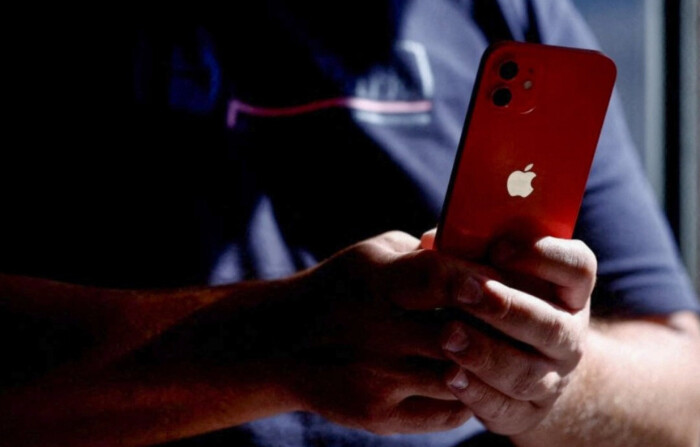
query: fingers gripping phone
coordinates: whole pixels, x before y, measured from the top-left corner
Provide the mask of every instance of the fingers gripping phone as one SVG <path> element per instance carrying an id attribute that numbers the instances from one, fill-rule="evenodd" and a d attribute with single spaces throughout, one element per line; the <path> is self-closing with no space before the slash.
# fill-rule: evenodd
<path id="1" fill-rule="evenodd" d="M 547 235 L 563 238 L 571 238 L 595 151 L 615 80 L 616 68 L 610 59 L 599 52 L 516 42 L 501 42 L 490 47 L 483 56 L 475 84 L 438 229 L 435 244 L 437 249 L 467 259 L 482 259 L 493 241 L 502 237 L 539 237 Z"/>

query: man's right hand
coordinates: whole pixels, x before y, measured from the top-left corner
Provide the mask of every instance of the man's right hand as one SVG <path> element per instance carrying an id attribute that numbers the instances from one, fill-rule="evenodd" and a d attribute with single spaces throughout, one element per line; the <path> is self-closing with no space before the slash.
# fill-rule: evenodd
<path id="1" fill-rule="evenodd" d="M 342 251 L 313 268 L 282 280 L 241 282 L 221 287 L 200 287 L 169 290 L 121 290 L 79 286 L 40 279 L 0 274 L 0 314 L 8 322 L 6 346 L 23 337 L 26 346 L 38 345 L 43 349 L 13 350 L 19 354 L 6 360 L 18 370 L 26 370 L 47 357 L 56 360 L 31 378 L 0 389 L 0 413 L 8 416 L 0 422 L 0 438 L 14 445 L 147 445 L 200 434 L 295 410 L 311 411 L 338 423 L 385 434 L 444 430 L 463 424 L 473 413 L 448 389 L 443 376 L 451 365 L 441 348 L 440 337 L 445 325 L 434 309 L 451 307 L 456 299 L 469 295 L 476 282 L 467 280 L 480 268 L 419 247 L 419 240 L 398 231 L 364 241 Z M 81 337 L 56 337 L 53 328 L 74 328 Z"/>
<path id="2" fill-rule="evenodd" d="M 297 335 L 278 333 L 284 344 L 294 338 L 297 348 L 287 371 L 279 371 L 305 410 L 314 412 L 343 425 L 363 428 L 380 434 L 436 431 L 449 429 L 463 424 L 473 413 L 446 388 L 444 377 L 449 365 L 440 346 L 440 333 L 443 327 L 434 310 L 454 303 L 458 294 L 471 294 L 472 282 L 464 282 L 466 263 L 454 262 L 433 250 L 420 250 L 418 240 L 402 232 L 390 232 L 359 243 L 340 252 L 310 271 L 291 280 L 304 291 L 297 302 L 301 309 L 289 310 L 289 317 L 304 322 Z"/>

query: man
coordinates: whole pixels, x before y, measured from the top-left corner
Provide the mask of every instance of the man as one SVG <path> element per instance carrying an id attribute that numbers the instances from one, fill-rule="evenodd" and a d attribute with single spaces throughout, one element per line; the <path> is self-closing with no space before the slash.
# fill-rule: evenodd
<path id="1" fill-rule="evenodd" d="M 510 36 L 568 46 L 593 46 L 592 39 L 566 1 L 488 2 L 426 1 L 357 3 L 340 13 L 330 6 L 280 2 L 235 8 L 226 26 L 107 27 L 73 27 L 56 20 L 43 29 L 40 42 L 24 41 L 14 67 L 19 67 L 14 132 L 24 132 L 24 146 L 8 156 L 6 212 L 0 279 L 5 351 L 9 360 L 1 400 L 3 437 L 19 445 L 143 445 L 189 438 L 179 442 L 244 445 L 449 445 L 506 441 L 518 445 L 691 445 L 698 440 L 698 308 L 636 161 L 616 101 L 612 104 L 587 189 L 575 240 L 502 241 L 492 251 L 489 265 L 478 265 L 429 251 L 431 235 L 413 238 L 436 224 L 478 60 L 488 41 Z M 513 272 L 551 285 L 552 293 L 536 294 L 529 284 L 516 287 L 507 280 Z"/>

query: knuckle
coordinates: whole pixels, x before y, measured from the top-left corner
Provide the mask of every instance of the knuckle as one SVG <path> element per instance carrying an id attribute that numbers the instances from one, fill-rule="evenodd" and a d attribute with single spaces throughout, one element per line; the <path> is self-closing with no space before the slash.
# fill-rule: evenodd
<path id="1" fill-rule="evenodd" d="M 571 264 L 575 271 L 587 278 L 595 278 L 597 271 L 597 261 L 595 255 L 589 247 L 583 242 L 579 240 L 572 241 L 574 249 L 570 252 Z"/>
<path id="2" fill-rule="evenodd" d="M 430 251 L 413 252 L 399 257 L 384 270 L 386 273 L 383 284 L 392 291 L 391 301 L 403 308 L 410 309 L 425 309 L 439 307 L 440 303 L 444 302 L 445 285 L 441 266 L 438 257 Z"/>
<path id="3" fill-rule="evenodd" d="M 588 283 L 594 282 L 597 272 L 597 261 L 594 253 L 582 240 L 572 240 L 564 242 L 560 240 L 546 238 L 536 243 L 536 250 L 540 255 L 566 267 L 570 275 Z"/>
<path id="4" fill-rule="evenodd" d="M 524 400 L 540 399 L 546 396 L 557 393 L 560 381 L 560 375 L 554 369 L 552 365 L 547 362 L 538 361 L 530 364 L 526 372 L 521 375 L 515 383 L 514 388 L 515 395 Z"/>
<path id="5" fill-rule="evenodd" d="M 472 405 L 476 407 L 480 407 L 484 408 L 488 406 L 490 398 L 488 391 L 484 385 L 470 384 L 466 391 L 465 395 L 465 399 Z"/>
<path id="6" fill-rule="evenodd" d="M 572 369 L 578 365 L 582 358 L 584 354 L 584 344 L 583 337 L 573 337 L 568 346 L 568 356 L 570 360 L 571 368 Z"/>
<path id="7" fill-rule="evenodd" d="M 383 233 L 378 236 L 380 238 L 391 242 L 392 241 L 402 239 L 405 237 L 406 233 L 403 232 L 398 230 L 391 230 Z"/>
<path id="8" fill-rule="evenodd" d="M 458 410 L 451 412 L 447 413 L 447 415 L 442 426 L 445 429 L 451 429 L 456 428 L 464 424 L 472 415 L 471 410 L 467 407 L 463 407 Z"/>
<path id="9" fill-rule="evenodd" d="M 493 398 L 489 409 L 487 412 L 485 417 L 490 420 L 496 420 L 508 417 L 511 412 L 513 407 L 512 402 L 510 399 L 504 396 L 498 396 L 500 397 Z"/>
<path id="10" fill-rule="evenodd" d="M 525 362 L 521 371 L 516 376 L 512 385 L 512 391 L 514 395 L 523 398 L 528 398 L 535 392 L 538 384 L 541 377 L 541 367 L 537 362 L 531 361 Z"/>
<path id="11" fill-rule="evenodd" d="M 414 257 L 415 262 L 417 267 L 429 272 L 430 277 L 437 279 L 443 279 L 449 277 L 449 265 L 445 257 L 435 250 L 424 250 L 417 253 Z"/>
<path id="12" fill-rule="evenodd" d="M 546 347 L 551 348 L 559 348 L 568 345 L 571 341 L 571 336 L 567 325 L 561 317 L 553 317 L 546 326 L 543 342 Z"/>
<path id="13" fill-rule="evenodd" d="M 564 388 L 565 388 L 569 381 L 567 377 L 563 377 L 555 371 L 552 371 L 545 376 L 541 381 L 542 395 L 559 396 L 563 393 Z"/>
<path id="14" fill-rule="evenodd" d="M 571 379 L 570 375 L 562 376 L 556 374 L 550 381 L 552 394 L 559 396 L 563 394 L 564 390 L 568 385 L 570 383 Z"/>
<path id="15" fill-rule="evenodd" d="M 352 259 L 356 259 L 373 264 L 381 264 L 380 259 L 383 259 L 380 255 L 386 251 L 385 247 L 378 238 L 375 238 L 360 242 L 351 248 L 348 252 Z"/>
<path id="16" fill-rule="evenodd" d="M 470 363 L 474 371 L 482 373 L 493 372 L 491 371 L 497 370 L 497 360 L 493 353 L 483 349 L 474 349 L 474 353 L 470 357 L 474 359 Z"/>
<path id="17" fill-rule="evenodd" d="M 580 361 L 584 354 L 585 336 L 585 328 L 581 327 L 574 322 L 571 326 L 571 329 L 567 330 L 562 342 L 562 346 L 564 349 L 567 356 L 575 366 Z"/>
<path id="18" fill-rule="evenodd" d="M 548 236 L 535 242 L 534 246 L 532 248 L 533 252 L 537 257 L 550 258 L 556 256 L 559 247 L 557 241 L 554 237 Z"/>
<path id="19" fill-rule="evenodd" d="M 575 250 L 562 250 L 559 255 L 560 261 L 566 266 L 575 274 L 580 276 L 586 274 L 586 261 L 579 251 Z"/>
<path id="20" fill-rule="evenodd" d="M 595 257 L 592 250 L 590 248 L 586 243 L 579 239 L 572 239 L 571 242 L 575 249 L 583 255 L 587 257 L 595 258 L 593 257 Z"/>
<path id="21" fill-rule="evenodd" d="M 410 273 L 413 277 L 424 290 L 429 291 L 434 296 L 439 297 L 441 302 L 445 302 L 449 298 L 450 290 L 450 279 L 452 276 L 452 267 L 446 258 L 436 251 L 430 250 L 424 250 L 413 255 L 413 268 Z"/>
<path id="22" fill-rule="evenodd" d="M 576 343 L 572 351 L 572 358 L 574 365 L 574 367 L 578 365 L 582 359 L 584 354 L 584 349 L 582 345 L 582 343 Z"/>
<path id="23" fill-rule="evenodd" d="M 512 291 L 507 291 L 497 296 L 498 299 L 492 300 L 493 311 L 496 317 L 500 320 L 509 320 L 513 315 L 513 305 L 514 297 Z"/>
<path id="24" fill-rule="evenodd" d="M 374 238 L 378 243 L 384 247 L 389 248 L 393 248 L 402 246 L 407 239 L 411 237 L 406 233 L 396 230 L 392 230 L 381 234 Z"/>

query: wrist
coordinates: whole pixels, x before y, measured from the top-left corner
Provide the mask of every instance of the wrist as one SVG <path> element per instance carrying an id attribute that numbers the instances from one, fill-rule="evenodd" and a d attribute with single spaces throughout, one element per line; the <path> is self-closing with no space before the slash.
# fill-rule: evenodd
<path id="1" fill-rule="evenodd" d="M 315 344 L 319 337 L 314 335 L 316 330 L 315 313 L 319 306 L 320 288 L 324 281 L 314 268 L 286 278 L 264 283 L 265 289 L 265 298 L 248 314 L 251 318 L 244 317 L 240 320 L 246 328 L 244 342 L 247 346 L 248 366 L 244 376 L 256 378 L 257 385 L 262 391 L 261 400 L 277 413 L 297 411 L 310 411 L 308 400 L 301 391 L 304 387 L 299 384 L 309 375 L 306 374 L 308 357 L 307 352 L 311 344 Z"/>
<path id="2" fill-rule="evenodd" d="M 315 320 L 316 313 L 322 304 L 323 294 L 321 290 L 325 283 L 323 271 L 318 268 L 313 268 L 281 280 L 278 284 L 279 288 L 284 290 L 283 299 L 275 311 L 282 318 L 271 330 L 274 337 L 280 337 L 274 349 L 277 353 L 270 363 L 270 367 L 265 369 L 266 381 L 271 392 L 275 393 L 286 412 L 297 411 L 313 411 L 308 396 L 302 391 L 309 388 L 304 382 L 308 381 L 309 349 L 313 350 L 322 337 L 318 333 L 318 324 Z"/>
<path id="3" fill-rule="evenodd" d="M 214 359 L 205 369 L 209 369 L 220 392 L 224 405 L 234 418 L 245 415 L 246 420 L 238 420 L 237 424 L 288 412 L 305 410 L 306 405 L 296 386 L 300 361 L 295 352 L 303 343 L 304 321 L 300 321 L 308 311 L 308 282 L 304 273 L 279 280 L 249 283 L 245 287 L 247 296 L 242 297 L 240 285 L 224 286 L 228 294 L 210 314 L 214 319 L 197 325 L 207 327 L 208 334 L 219 341 L 210 344 L 214 352 L 203 353 L 203 361 Z M 240 399 L 243 394 L 249 396 L 244 400 Z"/>

